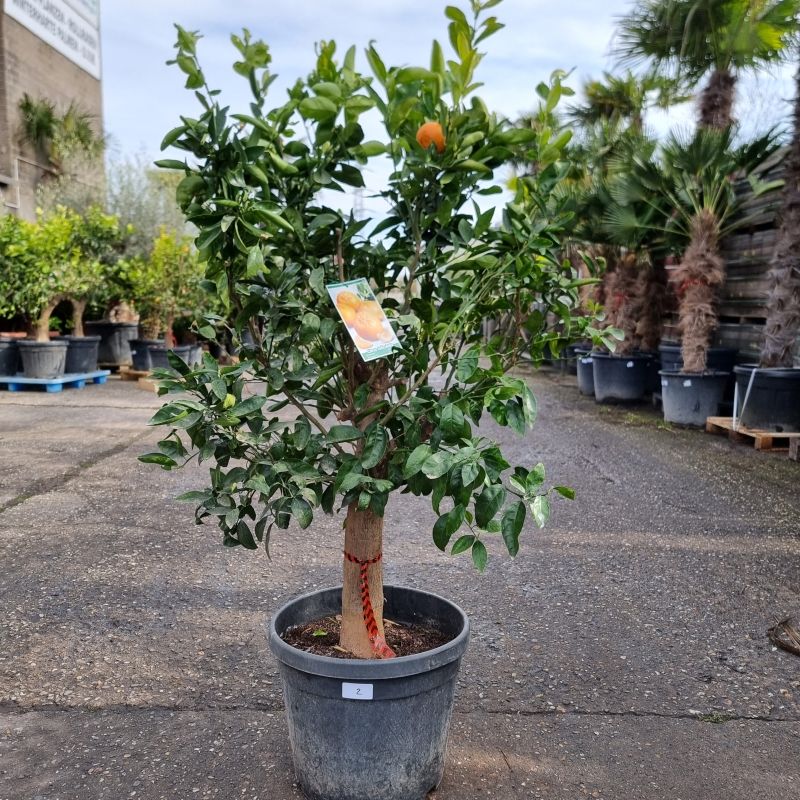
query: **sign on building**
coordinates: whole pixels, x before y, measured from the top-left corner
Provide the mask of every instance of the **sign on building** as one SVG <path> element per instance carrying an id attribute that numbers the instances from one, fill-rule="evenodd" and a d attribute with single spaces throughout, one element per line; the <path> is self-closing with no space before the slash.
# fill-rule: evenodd
<path id="1" fill-rule="evenodd" d="M 101 75 L 99 20 L 99 0 L 5 0 L 6 13 L 71 61 L 99 80 Z"/>

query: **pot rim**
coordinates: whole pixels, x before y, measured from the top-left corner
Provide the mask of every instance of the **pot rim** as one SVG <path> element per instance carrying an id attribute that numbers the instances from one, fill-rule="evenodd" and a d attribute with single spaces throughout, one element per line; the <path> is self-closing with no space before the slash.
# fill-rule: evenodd
<path id="1" fill-rule="evenodd" d="M 607 353 L 600 351 L 593 351 L 591 354 L 593 358 L 607 359 L 611 360 L 626 361 L 636 360 L 641 361 L 653 361 L 653 354 L 633 353 L 625 355 L 613 353 Z"/>
<path id="2" fill-rule="evenodd" d="M 57 347 L 66 349 L 70 343 L 65 338 L 58 338 L 60 339 L 45 341 L 39 341 L 35 339 L 21 339 L 17 340 L 18 346 L 31 347 L 37 346 L 42 347 Z"/>
<path id="3" fill-rule="evenodd" d="M 755 370 L 757 370 L 756 378 L 761 375 L 768 377 L 795 377 L 800 376 L 800 367 L 780 367 L 762 368 L 755 364 L 741 364 L 734 367 L 734 372 L 739 375 L 750 375 Z"/>
<path id="4" fill-rule="evenodd" d="M 659 370 L 659 376 L 677 378 L 682 377 L 695 379 L 728 377 L 733 373 L 723 370 L 707 370 L 701 373 L 693 372 L 693 373 L 676 370 Z"/>
<path id="5" fill-rule="evenodd" d="M 333 592 L 341 595 L 342 585 L 315 590 L 295 597 L 285 603 L 273 614 L 265 625 L 269 646 L 276 658 L 284 664 L 300 671 L 324 677 L 349 680 L 377 680 L 407 677 L 436 669 L 459 659 L 466 649 L 470 633 L 470 622 L 464 611 L 453 602 L 436 594 L 415 588 L 384 585 L 384 591 L 402 591 L 430 597 L 449 607 L 460 620 L 462 629 L 452 640 L 439 647 L 408 656 L 401 656 L 391 659 L 341 659 L 317 655 L 294 647 L 283 640 L 277 630 L 276 621 L 292 606 L 314 596 Z"/>

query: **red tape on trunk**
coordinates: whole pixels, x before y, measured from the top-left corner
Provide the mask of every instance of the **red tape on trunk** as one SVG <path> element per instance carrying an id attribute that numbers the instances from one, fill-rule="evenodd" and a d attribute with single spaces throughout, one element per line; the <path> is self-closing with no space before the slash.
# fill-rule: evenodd
<path id="1" fill-rule="evenodd" d="M 345 551 L 344 555 L 347 560 L 360 566 L 360 589 L 362 605 L 363 618 L 373 650 L 380 658 L 392 658 L 396 656 L 395 652 L 389 647 L 384 638 L 380 634 L 371 603 L 368 578 L 368 568 L 382 559 L 381 553 L 371 559 L 361 560 Z"/>

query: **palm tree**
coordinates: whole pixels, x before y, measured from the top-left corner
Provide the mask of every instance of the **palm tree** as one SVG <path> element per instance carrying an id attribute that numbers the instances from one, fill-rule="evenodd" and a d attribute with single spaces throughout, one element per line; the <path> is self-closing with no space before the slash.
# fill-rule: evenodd
<path id="1" fill-rule="evenodd" d="M 757 194 L 773 186 L 757 184 L 753 173 L 777 148 L 771 133 L 741 147 L 733 145 L 734 131 L 728 128 L 720 131 L 701 128 L 690 140 L 672 133 L 655 159 L 634 161 L 630 171 L 621 173 L 609 189 L 615 203 L 607 210 L 606 225 L 611 237 L 631 239 L 647 230 L 658 237 L 656 246 L 681 254 L 681 261 L 675 272 L 679 305 L 679 328 L 682 338 L 682 351 L 685 373 L 705 372 L 708 348 L 717 323 L 716 294 L 726 274 L 719 246 L 721 237 L 748 223 L 750 219 L 736 214 L 741 204 L 734 187 L 735 177 L 748 176 Z"/>
<path id="2" fill-rule="evenodd" d="M 732 124 L 734 95 L 737 77 L 743 71 L 754 70 L 781 60 L 798 31 L 798 0 L 636 0 L 633 9 L 620 19 L 616 52 L 623 64 L 648 64 L 651 68 L 684 80 L 692 87 L 706 80 L 699 99 L 699 125 L 704 128 L 722 129 Z"/>
<path id="3" fill-rule="evenodd" d="M 601 122 L 617 122 L 628 125 L 640 132 L 643 128 L 645 110 L 652 106 L 664 109 L 690 99 L 676 80 L 666 76 L 660 76 L 652 73 L 640 77 L 629 70 L 622 75 L 615 75 L 604 71 L 602 79 L 589 80 L 583 84 L 584 103 L 573 107 L 569 113 L 570 118 L 580 126 L 591 126 Z"/>
<path id="4" fill-rule="evenodd" d="M 769 274 L 770 293 L 767 305 L 768 313 L 760 361 L 760 367 L 793 367 L 796 341 L 800 327 L 800 68 L 798 68 L 794 106 L 794 132 L 784 164 L 784 184 L 778 238 L 771 262 Z"/>

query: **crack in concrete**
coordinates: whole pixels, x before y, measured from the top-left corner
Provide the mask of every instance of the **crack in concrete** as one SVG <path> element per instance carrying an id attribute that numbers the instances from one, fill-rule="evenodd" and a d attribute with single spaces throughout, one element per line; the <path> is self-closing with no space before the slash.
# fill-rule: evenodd
<path id="1" fill-rule="evenodd" d="M 61 488 L 88 469 L 117 454 L 122 452 L 132 445 L 150 434 L 151 430 L 144 430 L 131 438 L 110 448 L 106 449 L 79 463 L 59 476 L 37 484 L 26 491 L 21 493 L 0 506 L 0 515 L 5 512 L 31 499 L 51 492 Z"/>
<path id="2" fill-rule="evenodd" d="M 10 701 L 0 701 L 0 713 L 18 716 L 30 713 L 57 713 L 61 714 L 94 713 L 120 714 L 131 712 L 176 713 L 252 712 L 283 712 L 283 704 L 253 703 L 210 704 L 197 705 L 117 703 L 105 706 L 87 705 L 61 705 L 57 703 L 46 703 L 23 705 Z M 464 709 L 456 707 L 453 712 L 461 716 L 477 714 L 496 715 L 510 717 L 596 717 L 662 719 L 690 721 L 708 724 L 723 724 L 727 722 L 746 721 L 751 722 L 800 724 L 800 717 L 784 717 L 757 715 L 643 711 L 621 711 L 574 709 L 563 711 L 552 709 L 524 710 L 510 710 L 475 708 Z"/>

